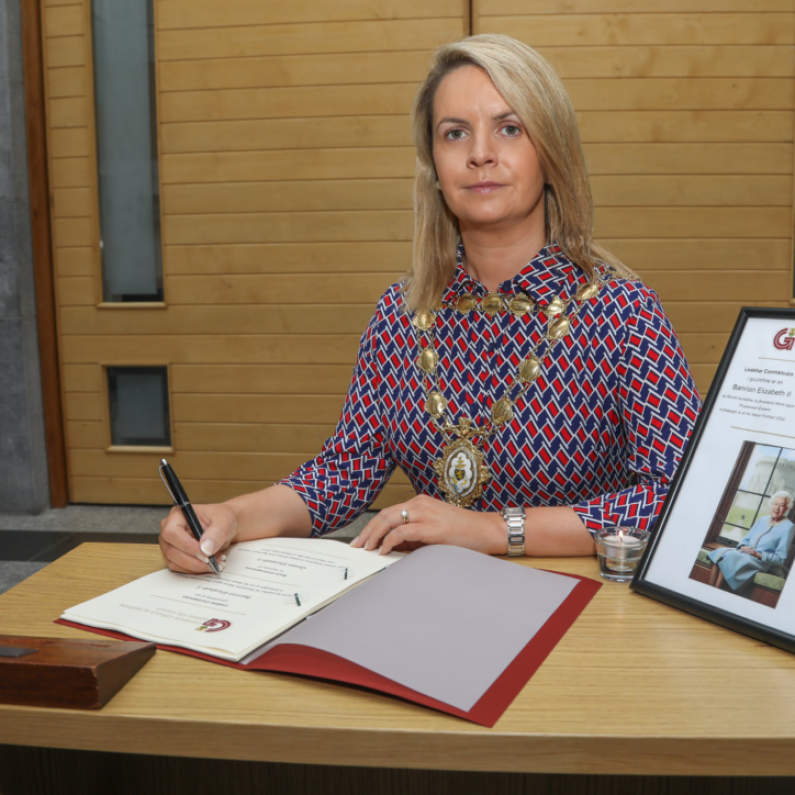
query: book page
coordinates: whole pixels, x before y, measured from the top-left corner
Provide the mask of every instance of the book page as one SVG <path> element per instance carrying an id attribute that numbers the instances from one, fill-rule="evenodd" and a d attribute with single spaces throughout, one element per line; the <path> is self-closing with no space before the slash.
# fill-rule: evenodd
<path id="1" fill-rule="evenodd" d="M 68 609 L 61 617 L 65 620 L 118 631 L 143 639 L 186 648 L 229 660 L 237 660 L 360 583 L 403 557 L 399 552 L 383 557 L 376 551 L 364 551 L 333 540 L 278 538 L 243 542 L 230 548 L 225 569 L 220 576 L 212 574 L 195 575 L 181 574 L 165 569 L 148 575 L 101 596 Z"/>
<path id="2" fill-rule="evenodd" d="M 268 644 L 263 652 L 279 644 L 298 644 L 330 652 L 425 695 L 465 711 L 470 710 L 519 653 L 553 615 L 578 583 L 577 579 L 500 560 L 471 550 L 450 546 L 427 546 L 410 553 L 403 562 L 327 607 L 322 612 Z"/>

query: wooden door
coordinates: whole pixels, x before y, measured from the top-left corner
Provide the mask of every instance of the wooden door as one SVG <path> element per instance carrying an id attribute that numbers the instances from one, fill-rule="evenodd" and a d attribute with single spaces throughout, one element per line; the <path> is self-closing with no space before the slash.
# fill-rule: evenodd
<path id="1" fill-rule="evenodd" d="M 335 427 L 361 335 L 381 293 L 405 271 L 410 258 L 412 153 L 408 114 L 415 87 L 427 70 L 430 50 L 469 31 L 468 4 L 458 0 L 308 0 L 300 3 L 200 0 L 156 0 L 154 8 L 164 299 L 163 304 L 102 304 L 89 0 L 43 0 L 43 34 L 60 360 L 71 502 L 161 504 L 169 501 L 156 473 L 161 450 L 120 448 L 109 444 L 105 366 L 163 365 L 168 367 L 173 452 L 167 454 L 195 502 L 215 501 L 271 484 L 313 455 Z M 404 474 L 396 474 L 376 505 L 383 506 L 413 493 Z"/>

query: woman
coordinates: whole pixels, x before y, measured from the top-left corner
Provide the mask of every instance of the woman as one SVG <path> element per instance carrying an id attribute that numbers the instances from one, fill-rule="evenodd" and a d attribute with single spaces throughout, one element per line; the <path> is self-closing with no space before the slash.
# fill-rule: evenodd
<path id="1" fill-rule="evenodd" d="M 780 491 L 771 496 L 770 515 L 758 519 L 739 543 L 737 548 L 719 548 L 707 554 L 714 565 L 710 577 L 710 585 L 720 588 L 724 581 L 736 592 L 759 572 L 765 572 L 785 564 L 795 535 L 795 525 L 785 517 L 792 507 L 793 497 L 789 492 Z"/>
<path id="2" fill-rule="evenodd" d="M 655 295 L 614 258 L 591 242 L 592 200 L 573 108 L 552 67 L 530 48 L 505 36 L 483 35 L 441 48 L 414 104 L 413 123 L 418 156 L 415 183 L 415 230 L 413 264 L 404 282 L 386 291 L 361 341 L 358 362 L 337 429 L 318 456 L 272 488 L 197 510 L 206 529 L 200 550 L 176 510 L 163 523 L 160 546 L 172 570 L 206 571 L 207 557 L 235 541 L 276 535 L 315 536 L 349 523 L 373 501 L 397 464 L 406 472 L 420 496 L 378 513 L 352 545 L 385 552 L 430 543 L 456 544 L 491 554 L 591 555 L 594 529 L 620 523 L 648 528 L 657 514 L 701 406 L 679 342 Z"/>

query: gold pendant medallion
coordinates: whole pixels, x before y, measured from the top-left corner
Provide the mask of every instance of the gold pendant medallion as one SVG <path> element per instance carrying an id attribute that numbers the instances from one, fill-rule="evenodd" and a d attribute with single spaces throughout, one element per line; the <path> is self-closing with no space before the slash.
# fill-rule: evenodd
<path id="1" fill-rule="evenodd" d="M 474 426 L 471 419 L 464 416 L 456 426 L 447 418 L 448 404 L 442 393 L 436 368 L 440 361 L 435 342 L 435 312 L 418 312 L 412 321 L 417 333 L 418 353 L 416 364 L 423 374 L 422 378 L 426 393 L 425 410 L 444 437 L 458 437 L 445 447 L 441 456 L 433 463 L 440 491 L 448 503 L 467 508 L 482 495 L 483 485 L 492 477 L 480 446 L 514 419 L 516 403 L 540 376 L 544 359 L 556 343 L 571 333 L 574 319 L 585 301 L 593 300 L 602 285 L 598 280 L 582 286 L 574 297 L 565 301 L 557 294 L 542 307 L 528 295 L 521 293 L 509 298 L 496 293 L 489 293 L 480 302 L 470 292 L 459 296 L 454 305 L 456 311 L 464 316 L 477 308 L 492 317 L 506 310 L 519 317 L 539 309 L 546 320 L 546 333 L 536 343 L 531 353 L 519 365 L 512 382 L 508 384 L 502 397 L 493 404 L 491 412 L 491 425 Z M 473 437 L 480 441 L 473 443 Z M 522 385 L 517 391 L 516 384 Z"/>
<path id="2" fill-rule="evenodd" d="M 440 489 L 443 493 L 447 502 L 457 506 L 467 508 L 482 495 L 482 484 L 492 478 L 484 458 L 484 454 L 467 439 L 460 438 L 445 448 L 443 455 L 433 463 L 436 472 Z"/>

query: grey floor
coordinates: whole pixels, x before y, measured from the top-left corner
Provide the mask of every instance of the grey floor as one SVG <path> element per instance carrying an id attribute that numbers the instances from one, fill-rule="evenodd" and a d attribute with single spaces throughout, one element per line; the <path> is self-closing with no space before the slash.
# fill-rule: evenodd
<path id="1" fill-rule="evenodd" d="M 164 507 L 71 505 L 62 509 L 51 509 L 37 516 L 0 513 L 0 594 L 8 590 L 38 571 L 51 561 L 86 541 L 111 541 L 145 543 L 156 543 L 160 522 L 169 510 Z M 367 512 L 349 526 L 333 533 L 326 537 L 346 540 L 354 538 L 375 513 Z"/>

